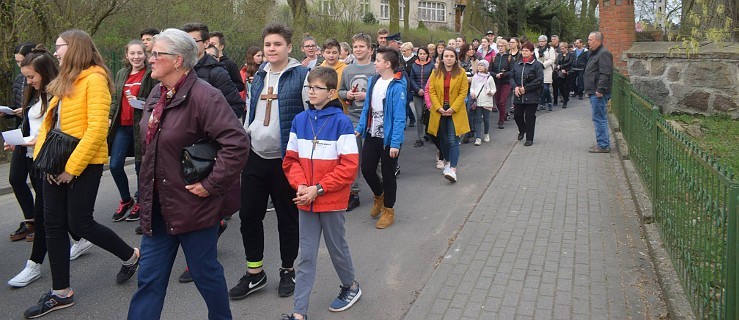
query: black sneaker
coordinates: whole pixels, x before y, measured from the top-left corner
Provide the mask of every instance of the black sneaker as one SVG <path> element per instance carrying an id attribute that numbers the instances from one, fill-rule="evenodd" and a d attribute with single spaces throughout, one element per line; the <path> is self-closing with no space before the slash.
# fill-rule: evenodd
<path id="1" fill-rule="evenodd" d="M 125 220 L 128 221 L 136 221 L 140 219 L 139 212 L 140 208 L 138 202 L 136 202 L 133 206 L 129 214 L 126 218 Z"/>
<path id="2" fill-rule="evenodd" d="M 267 282 L 267 278 L 265 273 L 262 271 L 257 274 L 250 274 L 248 273 L 241 277 L 238 284 L 229 290 L 229 297 L 235 300 L 242 299 L 246 297 L 250 294 L 265 287 Z"/>
<path id="3" fill-rule="evenodd" d="M 351 211 L 359 206 L 360 206 L 360 200 L 357 194 L 350 194 L 350 196 L 347 209 L 346 210 L 347 212 Z"/>
<path id="4" fill-rule="evenodd" d="M 182 273 L 178 279 L 179 282 L 182 283 L 186 283 L 193 282 L 193 280 L 191 276 L 188 268 L 186 268 L 183 273 Z"/>
<path id="5" fill-rule="evenodd" d="M 116 283 L 118 284 L 122 284 L 129 280 L 136 272 L 139 266 L 139 264 L 140 256 L 139 256 L 136 262 L 130 266 L 122 265 L 116 277 Z"/>
<path id="6" fill-rule="evenodd" d="M 140 225 L 135 228 L 135 233 L 138 235 L 143 235 L 143 231 Z"/>
<path id="7" fill-rule="evenodd" d="M 53 295 L 51 291 L 49 291 L 40 298 L 37 304 L 27 309 L 24 313 L 24 317 L 27 319 L 32 319 L 36 318 L 41 317 L 51 312 L 73 306 L 74 304 L 74 299 L 73 295 L 68 296 L 70 297 L 63 298 Z"/>
<path id="8" fill-rule="evenodd" d="M 280 297 L 288 297 L 293 295 L 295 287 L 295 271 L 287 269 L 280 268 L 280 281 L 278 291 Z"/>
<path id="9" fill-rule="evenodd" d="M 125 202 L 122 200 L 120 201 L 118 209 L 117 209 L 112 218 L 112 220 L 116 222 L 121 221 L 123 220 L 127 213 L 129 209 L 130 209 L 134 206 L 135 202 L 132 198 L 127 202 Z"/>

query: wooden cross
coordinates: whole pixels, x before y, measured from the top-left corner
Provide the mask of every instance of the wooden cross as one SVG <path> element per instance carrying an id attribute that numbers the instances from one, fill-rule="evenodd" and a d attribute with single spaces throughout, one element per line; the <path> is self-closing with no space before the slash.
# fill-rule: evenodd
<path id="1" fill-rule="evenodd" d="M 260 95 L 260 100 L 266 100 L 267 102 L 264 121 L 263 124 L 264 126 L 268 126 L 270 121 L 271 109 L 271 104 L 273 100 L 278 98 L 277 94 L 273 94 L 273 87 L 268 87 L 266 95 Z"/>

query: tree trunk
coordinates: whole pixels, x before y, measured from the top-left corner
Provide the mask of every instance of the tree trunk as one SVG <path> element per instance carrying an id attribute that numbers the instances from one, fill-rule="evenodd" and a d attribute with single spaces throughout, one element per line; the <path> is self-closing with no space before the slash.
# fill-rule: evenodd
<path id="1" fill-rule="evenodd" d="M 581 20 L 581 21 L 587 17 L 587 9 L 588 0 L 580 0 L 581 4 L 580 12 L 579 16 Z"/>
<path id="2" fill-rule="evenodd" d="M 389 22 L 389 30 L 390 34 L 394 34 L 400 31 L 399 20 L 399 15 L 400 7 L 399 9 L 400 0 L 389 0 L 389 13 L 390 17 Z"/>
<path id="3" fill-rule="evenodd" d="M 12 105 L 12 85 L 14 66 L 13 61 L 13 50 L 18 41 L 19 36 L 18 32 L 18 28 L 16 20 L 16 9 L 17 3 L 13 0 L 0 0 L 0 34 L 2 38 L 2 45 L 0 45 L 0 71 L 0 103 L 6 105 Z"/>
<path id="4" fill-rule="evenodd" d="M 301 30 L 306 30 L 307 25 L 308 11 L 306 0 L 288 0 L 288 4 L 289 4 L 294 21 L 294 28 Z"/>
<path id="5" fill-rule="evenodd" d="M 471 20 L 473 10 L 474 0 L 468 0 L 462 16 L 462 24 L 461 31 L 463 34 L 472 30 L 471 26 L 472 18 Z"/>
<path id="6" fill-rule="evenodd" d="M 595 21 L 595 11 L 598 5 L 599 1 L 597 0 L 589 0 L 589 1 L 588 10 L 588 14 L 587 16 L 590 21 Z M 584 1 L 588 1 L 588 0 L 582 0 Z"/>
<path id="7" fill-rule="evenodd" d="M 409 33 L 410 23 L 410 8 L 411 8 L 410 4 L 410 0 L 403 0 L 404 6 L 404 22 L 403 31 L 404 35 Z"/>
<path id="8" fill-rule="evenodd" d="M 523 36 L 526 28 L 526 0 L 521 0 L 517 6 L 516 7 L 516 11 L 517 27 L 516 34 L 519 36 Z"/>
<path id="9" fill-rule="evenodd" d="M 496 23 L 498 24 L 498 34 L 510 35 L 509 21 L 508 12 L 508 0 L 501 0 L 498 4 L 496 19 Z"/>

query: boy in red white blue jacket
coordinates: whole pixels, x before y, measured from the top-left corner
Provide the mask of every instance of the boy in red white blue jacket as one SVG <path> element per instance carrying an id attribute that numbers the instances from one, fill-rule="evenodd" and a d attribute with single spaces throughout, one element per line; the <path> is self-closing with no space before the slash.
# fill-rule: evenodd
<path id="1" fill-rule="evenodd" d="M 332 68 L 318 67 L 309 72 L 307 89 L 310 103 L 310 108 L 296 116 L 293 120 L 283 164 L 283 169 L 290 185 L 298 191 L 294 200 L 299 210 L 299 238 L 300 258 L 297 269 L 294 299 L 294 310 L 292 314 L 283 314 L 283 319 L 290 320 L 306 319 L 310 292 L 315 281 L 317 260 L 321 233 L 323 232 L 327 249 L 341 282 L 341 290 L 328 309 L 335 312 L 343 311 L 349 308 L 358 300 L 362 293 L 354 276 L 354 270 L 344 228 L 345 215 L 350 193 L 350 187 L 356 176 L 359 163 L 358 148 L 351 121 L 343 112 L 343 107 L 338 99 L 330 100 L 336 93 L 338 82 L 338 75 Z"/>

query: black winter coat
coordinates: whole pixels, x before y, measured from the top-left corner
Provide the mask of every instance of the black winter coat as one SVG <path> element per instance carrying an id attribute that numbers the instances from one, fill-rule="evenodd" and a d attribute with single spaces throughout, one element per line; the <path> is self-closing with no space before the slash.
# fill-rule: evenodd
<path id="1" fill-rule="evenodd" d="M 26 77 L 19 73 L 13 81 L 12 85 L 13 99 L 9 107 L 12 109 L 22 108 L 22 104 L 24 91 L 26 84 Z M 14 126 L 19 127 L 22 121 L 22 117 L 18 117 L 10 115 L 5 115 L 4 113 L 0 113 L 3 117 L 11 117 L 15 118 L 16 125 Z"/>
<path id="2" fill-rule="evenodd" d="M 575 51 L 573 51 L 572 54 L 573 60 L 572 69 L 576 71 L 580 71 L 584 70 L 587 64 L 587 61 L 590 54 L 590 51 L 583 51 L 578 57 Z"/>
<path id="3" fill-rule="evenodd" d="M 434 67 L 434 65 L 430 59 L 425 64 L 421 64 L 416 58 L 416 61 L 412 64 L 411 68 L 409 85 L 410 89 L 415 96 L 422 97 L 418 94 L 419 91 L 424 89 Z"/>
<path id="4" fill-rule="evenodd" d="M 602 94 L 611 94 L 613 67 L 613 60 L 612 55 L 603 45 L 591 51 L 584 73 L 584 93 L 589 95 L 598 92 Z"/>
<path id="5" fill-rule="evenodd" d="M 535 59 L 532 61 L 527 63 L 521 60 L 513 64 L 513 66 L 510 81 L 512 88 L 524 86 L 525 95 L 517 97 L 514 93 L 513 100 L 513 104 L 539 104 L 541 93 L 544 81 L 544 68 L 542 63 Z"/>
<path id="6" fill-rule="evenodd" d="M 504 83 L 508 83 L 511 73 L 512 67 L 515 62 L 515 57 L 510 55 L 509 53 L 502 53 L 500 52 L 494 56 L 493 61 L 489 66 L 488 70 L 491 76 L 493 76 L 497 87 L 498 86 Z M 496 75 L 500 73 L 502 75 L 499 79 Z"/>
<path id="7" fill-rule="evenodd" d="M 237 89 L 225 68 L 211 56 L 206 53 L 197 63 L 194 68 L 199 78 L 204 80 L 221 91 L 237 118 L 242 118 L 246 106 L 244 100 L 242 100 Z"/>
<path id="8" fill-rule="evenodd" d="M 219 61 L 224 67 L 229 74 L 231 80 L 234 84 L 238 92 L 241 92 L 245 90 L 245 85 L 240 73 L 239 66 L 238 68 L 237 64 L 224 54 L 221 57 Z"/>

